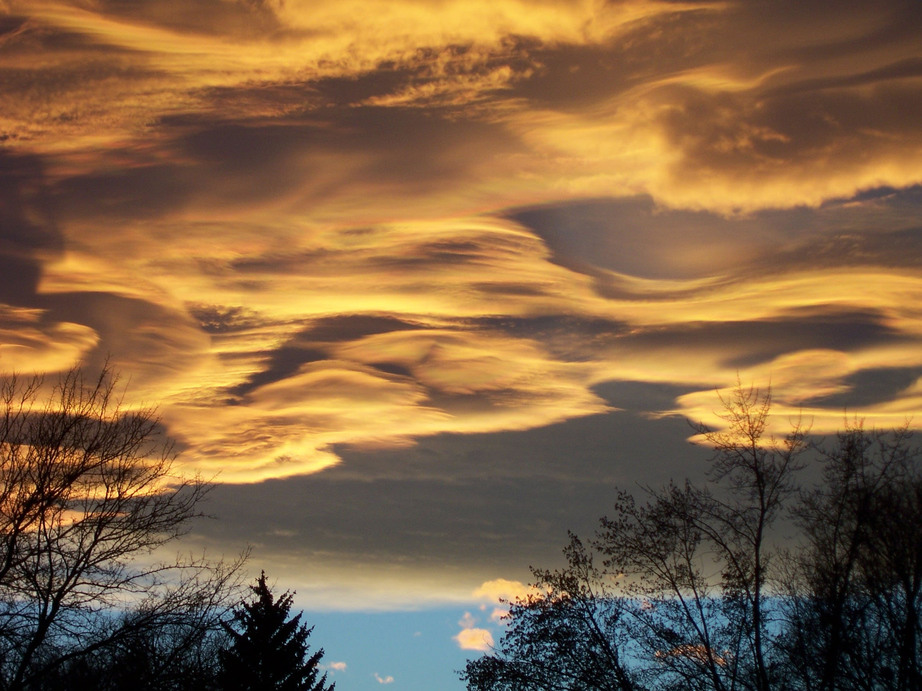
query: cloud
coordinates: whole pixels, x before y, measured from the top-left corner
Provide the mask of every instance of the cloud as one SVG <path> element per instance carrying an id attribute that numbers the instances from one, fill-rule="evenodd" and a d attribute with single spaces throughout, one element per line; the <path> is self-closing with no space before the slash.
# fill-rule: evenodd
<path id="1" fill-rule="evenodd" d="M 101 124 L 112 142 L 142 136 L 178 145 L 195 158 L 234 158 L 238 163 L 212 169 L 214 203 L 239 205 L 241 190 L 288 191 L 288 199 L 359 186 L 382 202 L 398 189 L 406 196 L 432 178 L 461 177 L 491 193 L 499 206 L 561 190 L 581 196 L 643 191 L 670 205 L 730 211 L 818 203 L 879 184 L 905 185 L 920 181 L 915 151 L 918 60 L 907 30 L 919 11 L 894 2 L 870 12 L 855 6 L 820 22 L 835 40 L 805 30 L 807 16 L 826 13 L 815 6 L 800 15 L 779 4 L 756 16 L 750 8 L 724 3 L 543 3 L 525 8 L 520 1 L 428 3 L 396 2 L 369 10 L 364 0 L 334 5 L 216 3 L 171 11 L 146 2 L 131 11 L 106 2 L 89 9 L 64 2 L 10 3 L 14 16 L 26 18 L 6 41 L 18 70 L 4 93 L 7 113 L 1 124 L 11 140 L 63 152 L 99 147 Z M 779 41 L 763 48 L 751 26 L 777 26 Z M 572 101 L 573 84 L 596 96 L 591 104 Z M 244 176 L 239 163 L 250 161 L 261 174 Z M 40 49 L 44 59 L 39 67 L 29 59 Z M 419 117 L 418 109 L 432 110 L 435 117 Z"/>
<path id="2" fill-rule="evenodd" d="M 333 661 L 322 666 L 334 672 L 345 672 L 347 669 L 347 663 L 340 661 Z"/>
<path id="3" fill-rule="evenodd" d="M 475 628 L 461 630 L 454 638 L 462 650 L 471 650 L 483 652 L 491 650 L 494 645 L 494 640 L 491 632 L 485 629 Z"/>
<path id="4" fill-rule="evenodd" d="M 816 370 L 830 374 L 814 394 L 794 391 L 797 377 L 774 378 L 778 402 L 835 400 L 862 371 L 918 365 L 918 317 L 905 297 L 922 291 L 913 262 L 912 192 L 831 205 L 819 211 L 775 212 L 739 219 L 661 209 L 645 197 L 531 208 L 504 218 L 486 216 L 337 228 L 280 228 L 274 236 L 245 221 L 219 237 L 212 227 L 156 221 L 157 234 L 141 225 L 122 234 L 101 234 L 80 222 L 68 228 L 74 248 L 50 257 L 29 298 L 33 335 L 18 321 L 7 361 L 18 367 L 71 364 L 79 355 L 100 361 L 108 353 L 119 367 L 131 368 L 137 398 L 164 400 L 163 417 L 187 448 L 183 462 L 230 483 L 322 471 L 339 463 L 341 446 L 406 446 L 423 436 L 444 433 L 471 434 L 533 428 L 608 410 L 592 388 L 606 381 L 693 382 L 705 393 L 739 375 L 761 381 L 774 367 L 789 371 L 799 352 L 838 351 L 848 364 Z M 891 391 L 903 401 L 869 409 L 884 425 L 899 419 L 915 404 L 909 387 Z M 39 346 L 18 347 L 53 334 L 54 354 L 42 361 Z M 695 260 L 671 261 L 672 251 L 684 257 L 697 242 L 709 248 Z M 830 411 L 810 410 L 827 430 L 839 424 Z M 798 224 L 829 228 L 804 238 Z M 874 229 L 855 225 L 873 219 L 884 226 Z M 634 251 L 645 237 L 655 249 Z M 692 416 L 702 411 L 671 407 Z"/>
<path id="5" fill-rule="evenodd" d="M 432 575 L 435 563 L 479 563 L 477 579 L 456 577 L 451 598 L 470 599 L 470 586 L 559 541 L 555 529 L 590 510 L 586 501 L 554 502 L 560 486 L 602 505 L 611 486 L 683 473 L 685 428 L 670 415 L 713 423 L 714 394 L 741 379 L 772 387 L 779 416 L 802 412 L 819 432 L 836 430 L 845 406 L 880 426 L 899 424 L 920 409 L 922 140 L 916 3 L 772 3 L 523 0 L 290 2 L 6 0 L 0 91 L 0 371 L 56 370 L 109 360 L 130 381 L 128 406 L 157 402 L 187 470 L 246 488 L 223 488 L 228 502 L 255 527 L 234 524 L 278 557 L 290 549 L 349 568 L 395 555 Z M 305 535 L 308 518 L 325 528 L 294 548 L 285 531 Z M 262 513 L 282 502 L 295 528 Z M 492 582 L 482 597 L 517 594 L 512 585 Z"/>
<path id="6" fill-rule="evenodd" d="M 473 597 L 485 600 L 490 603 L 496 603 L 500 605 L 492 608 L 489 615 L 489 620 L 495 624 L 503 624 L 505 618 L 508 614 L 510 604 L 523 600 L 536 592 L 535 588 L 518 581 L 500 578 L 486 581 L 473 592 Z M 488 607 L 486 603 L 480 606 L 481 611 L 486 611 Z M 487 632 L 488 637 L 492 646 L 492 635 Z M 469 621 L 471 629 L 474 622 Z"/>
<path id="7" fill-rule="evenodd" d="M 48 320 L 44 311 L 24 308 L 8 307 L 0 303 L 0 372 L 6 373 L 25 372 L 54 372 L 68 369 L 72 363 L 81 359 L 99 342 L 98 334 L 93 329 L 78 323 Z"/>
<path id="8" fill-rule="evenodd" d="M 374 675 L 375 680 L 380 684 L 392 684 L 395 680 L 393 676 L 389 675 L 383 677 L 376 672 Z"/>
<path id="9" fill-rule="evenodd" d="M 453 637 L 462 650 L 474 650 L 484 652 L 490 650 L 494 644 L 492 633 L 488 630 L 475 627 L 476 621 L 470 612 L 466 612 L 458 624 L 462 629 L 457 635 Z"/>
<path id="10" fill-rule="evenodd" d="M 500 308 L 513 314 L 548 301 L 566 304 L 581 299 L 564 272 L 546 262 L 541 244 L 509 222 L 478 219 L 458 224 L 428 224 L 375 228 L 357 236 L 342 232 L 305 241 L 321 247 L 307 254 L 241 258 L 232 266 L 188 266 L 186 257 L 158 257 L 154 268 L 145 254 L 124 257 L 105 284 L 110 292 L 126 292 L 126 297 L 89 294 L 74 315 L 82 315 L 87 305 L 109 304 L 84 316 L 115 354 L 144 351 L 151 377 L 160 365 L 177 366 L 176 349 L 189 357 L 200 385 L 183 380 L 164 415 L 177 437 L 198 440 L 183 460 L 208 472 L 221 468 L 224 482 L 318 471 L 337 462 L 329 450 L 333 444 L 405 444 L 421 434 L 524 428 L 603 411 L 605 405 L 587 389 L 587 368 L 558 358 L 537 341 L 471 323 L 468 317 L 496 313 Z M 42 286 L 60 308 L 86 290 L 90 274 L 104 275 L 108 245 L 94 259 L 59 261 L 45 275 Z M 485 291 L 492 279 L 470 269 L 495 265 L 504 275 L 500 291 Z M 507 284 L 518 275 L 533 291 L 508 290 Z M 246 283 L 247 307 L 233 303 L 242 283 Z M 156 337 L 149 345 L 133 345 L 127 338 Z M 172 275 L 168 294 L 155 276 Z M 147 274 L 150 285 L 128 278 L 133 273 Z M 584 282 L 582 299 L 598 303 Z M 304 303 L 284 297 L 283 293 L 309 296 Z M 219 256 L 226 250 L 209 242 L 209 251 Z M 168 381 L 163 370 L 157 376 L 161 386 Z M 144 294 L 144 303 L 127 296 Z M 228 251 L 239 238 L 227 239 Z M 354 277 L 344 283 L 342 271 Z M 134 314 L 144 304 L 146 315 Z M 250 459 L 243 468 L 235 460 Z"/>
<path id="11" fill-rule="evenodd" d="M 478 628 L 464 629 L 454 637 L 457 642 L 460 649 L 465 650 L 470 650 L 482 652 L 486 652 L 492 649 L 494 642 L 492 635 L 488 630 Z"/>
<path id="12" fill-rule="evenodd" d="M 647 3 L 627 3 L 617 11 L 601 11 L 596 3 L 527 5 L 518 0 L 438 3 L 394 2 L 383 8 L 366 0 L 335 4 L 253 3 L 207 2 L 188 7 L 182 3 L 97 4 L 91 8 L 66 2 L 16 2 L 8 2 L 11 15 L 30 19 L 8 38 L 6 47 L 22 60 L 41 49 L 44 67 L 31 75 L 44 108 L 34 109 L 31 123 L 25 114 L 37 98 L 25 99 L 22 90 L 10 90 L 7 123 L 17 137 L 59 147 L 53 136 L 63 131 L 86 137 L 76 123 L 88 128 L 106 124 L 112 136 L 143 131 L 155 117 L 208 108 L 207 95 L 216 89 L 261 83 L 273 87 L 305 75 L 312 81 L 332 77 L 354 78 L 383 64 L 419 66 L 424 76 L 416 91 L 442 96 L 450 92 L 491 90 L 508 78 L 502 65 L 483 74 L 465 68 L 506 54 L 508 36 L 530 36 L 541 42 L 604 42 L 645 16 L 675 12 L 677 8 Z M 122 67 L 118 70 L 101 70 L 96 58 L 101 54 Z M 65 89 L 56 81 L 69 76 Z"/>
<path id="13" fill-rule="evenodd" d="M 527 597 L 534 590 L 530 587 L 518 581 L 510 580 L 500 578 L 485 582 L 472 593 L 474 597 L 480 599 L 486 599 L 493 602 L 498 602 L 503 601 L 510 602 Z"/>

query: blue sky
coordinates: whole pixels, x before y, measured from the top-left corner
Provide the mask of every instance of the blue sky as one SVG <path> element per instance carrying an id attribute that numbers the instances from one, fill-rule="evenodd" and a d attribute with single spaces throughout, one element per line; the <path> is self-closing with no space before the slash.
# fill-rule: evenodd
<path id="1" fill-rule="evenodd" d="M 458 622 L 466 611 L 453 607 L 401 613 L 305 613 L 305 621 L 316 626 L 312 637 L 326 650 L 325 661 L 329 663 L 346 661 L 346 670 L 330 670 L 328 679 L 345 691 L 371 689 L 404 689 L 408 691 L 426 691 L 464 689 L 454 670 L 462 669 L 467 659 L 477 654 L 460 650 L 453 639 L 458 629 Z"/>

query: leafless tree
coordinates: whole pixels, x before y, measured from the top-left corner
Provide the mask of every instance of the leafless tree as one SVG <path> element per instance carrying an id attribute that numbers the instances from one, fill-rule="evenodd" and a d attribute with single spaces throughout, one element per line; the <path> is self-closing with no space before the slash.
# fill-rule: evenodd
<path id="1" fill-rule="evenodd" d="M 795 510 L 804 538 L 802 546 L 786 557 L 790 569 L 784 602 L 789 620 L 784 636 L 786 659 L 803 688 L 823 691 L 873 689 L 915 690 L 922 688 L 922 473 L 919 450 L 912 445 L 907 427 L 884 434 L 855 422 L 847 425 L 832 448 L 821 448 L 825 471 L 824 485 L 804 495 Z"/>
<path id="2" fill-rule="evenodd" d="M 506 633 L 492 653 L 468 663 L 461 677 L 475 691 L 625 690 L 800 691 L 919 691 L 922 687 L 922 451 L 911 443 L 908 427 L 881 433 L 851 422 L 830 444 L 812 443 L 797 419 L 783 438 L 774 438 L 769 432 L 770 393 L 740 387 L 723 402 L 725 427 L 718 431 L 698 427 L 714 451 L 707 483 L 683 482 L 645 490 L 643 499 L 622 491 L 588 547 L 572 535 L 565 568 L 556 572 L 535 571 L 536 593 L 511 605 Z M 808 460 L 823 469 L 823 479 L 812 491 L 799 490 L 799 472 Z"/>
<path id="3" fill-rule="evenodd" d="M 773 687 L 771 637 L 767 633 L 773 607 L 768 595 L 773 555 L 768 535 L 795 489 L 794 474 L 799 468 L 799 457 L 807 449 L 804 428 L 797 422 L 780 441 L 767 433 L 772 393 L 738 386 L 729 400 L 723 400 L 725 429 L 720 432 L 698 427 L 714 450 L 708 485 L 671 485 L 661 490 L 648 490 L 649 501 L 639 506 L 628 493 L 621 493 L 613 518 L 603 518 L 597 546 L 609 570 L 625 574 L 627 594 L 644 604 L 632 620 L 649 657 L 658 660 L 658 686 L 675 687 L 683 684 L 720 691 L 739 688 L 767 691 Z"/>
<path id="4" fill-rule="evenodd" d="M 174 474 L 174 450 L 152 408 L 129 409 L 118 396 L 117 381 L 107 369 L 89 380 L 80 369 L 73 369 L 47 388 L 42 378 L 6 377 L 0 384 L 0 683 L 5 690 L 35 687 L 41 677 L 75 657 L 91 654 L 137 634 L 200 617 L 203 627 L 215 625 L 210 619 L 230 602 L 239 564 L 212 564 L 202 559 L 157 560 L 154 552 L 187 531 L 209 486 L 200 480 Z"/>

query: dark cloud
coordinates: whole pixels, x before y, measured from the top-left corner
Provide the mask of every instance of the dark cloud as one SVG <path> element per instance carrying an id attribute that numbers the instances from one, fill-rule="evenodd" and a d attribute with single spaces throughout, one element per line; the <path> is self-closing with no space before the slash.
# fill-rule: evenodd
<path id="1" fill-rule="evenodd" d="M 227 263 L 202 263 L 202 270 L 210 275 L 219 276 L 241 276 L 241 281 L 248 281 L 250 276 L 266 274 L 275 275 L 295 275 L 303 273 L 307 268 L 318 262 L 335 255 L 336 251 L 325 249 L 318 249 L 295 252 L 278 252 L 241 258 Z"/>
<path id="2" fill-rule="evenodd" d="M 844 58 L 849 59 L 860 53 L 885 50 L 902 45 L 908 47 L 916 45 L 919 27 L 922 23 L 922 7 L 913 0 L 892 0 L 872 6 L 860 0 L 838 3 L 836 16 L 830 16 L 827 5 L 820 0 L 801 2 L 797 0 L 786 0 L 768 5 L 757 3 L 739 3 L 732 7 L 739 38 L 746 42 L 757 37 L 770 36 L 788 38 L 777 42 L 756 41 L 751 44 L 762 51 L 774 53 L 780 60 L 791 59 L 812 63 Z"/>
<path id="3" fill-rule="evenodd" d="M 350 315 L 344 314 L 315 320 L 298 336 L 298 340 L 309 342 L 335 343 L 355 340 L 371 335 L 417 329 L 421 328 L 421 324 L 386 315 L 362 314 Z"/>
<path id="4" fill-rule="evenodd" d="M 54 184 L 54 206 L 62 216 L 74 219 L 104 219 L 108 222 L 123 220 L 154 219 L 166 216 L 179 210 L 194 197 L 195 190 L 201 183 L 191 170 L 181 165 L 166 163 L 147 163 L 142 161 L 136 166 L 103 166 L 101 170 L 61 179 Z M 127 157 L 131 158 L 131 152 L 125 152 Z"/>
<path id="5" fill-rule="evenodd" d="M 266 355 L 264 368 L 230 391 L 230 395 L 243 396 L 264 385 L 283 380 L 293 375 L 304 365 L 333 358 L 333 348 L 337 345 L 372 335 L 420 328 L 420 325 L 389 316 L 373 315 L 339 315 L 316 320 L 280 347 Z M 406 373 L 404 368 L 383 361 L 377 366 L 381 371 L 401 375 Z"/>
<path id="6" fill-rule="evenodd" d="M 660 207 L 648 196 L 588 200 L 511 210 L 510 218 L 534 231 L 553 253 L 552 260 L 562 266 L 595 277 L 601 294 L 614 298 L 631 297 L 631 289 L 606 273 L 612 271 L 645 278 L 693 278 L 701 276 L 746 277 L 797 270 L 857 266 L 915 267 L 922 259 L 922 233 L 915 215 L 922 198 L 922 188 L 912 187 L 903 190 L 875 189 L 850 199 L 830 201 L 816 210 L 805 207 L 783 210 L 768 210 L 737 217 L 728 217 L 706 211 L 685 211 Z"/>
<path id="7" fill-rule="evenodd" d="M 803 241 L 789 248 L 784 248 L 775 255 L 760 258 L 761 269 L 778 271 L 787 270 L 869 266 L 899 269 L 910 269 L 922 266 L 922 227 L 893 231 L 871 231 L 833 234 Z"/>
<path id="8" fill-rule="evenodd" d="M 36 294 L 43 263 L 59 255 L 63 249 L 64 241 L 51 208 L 50 195 L 42 162 L 38 157 L 14 154 L 0 149 L 0 301 L 11 305 L 30 307 L 37 306 Z"/>
<path id="9" fill-rule="evenodd" d="M 910 79 L 922 76 L 922 58 L 906 58 L 872 70 L 846 75 L 812 79 L 792 83 L 769 90 L 763 95 L 770 97 L 800 92 L 810 92 L 847 87 L 871 85 L 897 79 Z"/>
<path id="10" fill-rule="evenodd" d="M 323 77 L 312 83 L 312 87 L 327 106 L 337 106 L 359 104 L 372 98 L 384 96 L 398 92 L 411 84 L 414 71 L 406 67 L 399 67 L 394 62 L 380 64 L 376 68 L 348 77 Z"/>
<path id="11" fill-rule="evenodd" d="M 530 76 L 521 80 L 512 86 L 511 95 L 517 98 L 524 98 L 537 107 L 551 107 L 566 112 L 578 112 L 585 108 L 602 103 L 636 85 L 636 78 L 632 71 L 637 67 L 624 62 L 623 56 L 615 53 L 610 46 L 580 46 L 563 45 L 555 47 L 533 47 L 529 52 L 534 71 Z"/>
<path id="12" fill-rule="evenodd" d="M 535 317 L 486 317 L 465 321 L 472 327 L 489 331 L 497 331 L 518 339 L 528 339 L 538 341 L 551 356 L 563 361 L 572 362 L 590 360 L 598 356 L 599 351 L 611 346 L 631 328 L 626 323 L 611 319 L 597 318 L 563 314 L 548 314 Z"/>
<path id="13" fill-rule="evenodd" d="M 515 241 L 505 241 L 502 237 L 492 236 L 487 241 L 481 238 L 426 241 L 424 237 L 402 247 L 390 247 L 385 244 L 365 250 L 361 257 L 361 263 L 368 271 L 421 271 L 432 267 L 473 266 L 488 264 L 499 248 L 511 249 L 515 247 Z M 212 267 L 216 274 L 246 277 L 250 275 L 302 275 L 313 266 L 332 260 L 348 264 L 350 259 L 355 257 L 355 250 L 320 249 L 295 252 L 275 252 L 268 254 L 237 259 L 227 265 Z M 502 291 L 492 283 L 481 283 L 483 287 L 494 286 L 490 292 Z"/>
<path id="14" fill-rule="evenodd" d="M 320 110 L 295 119 L 222 122 L 218 116 L 211 122 L 190 122 L 181 118 L 164 120 L 165 131 L 195 179 L 183 175 L 181 184 L 194 190 L 200 202 L 234 206 L 263 201 L 296 190 L 306 206 L 326 202 L 360 184 L 384 192 L 399 189 L 420 194 L 469 179 L 492 158 L 511 153 L 521 145 L 499 125 L 447 119 L 411 108 L 368 107 Z M 332 159 L 343 160 L 343 167 L 329 167 Z"/>
<path id="15" fill-rule="evenodd" d="M 734 353 L 723 362 L 726 367 L 735 369 L 746 368 L 769 362 L 786 353 L 815 349 L 832 349 L 848 352 L 875 345 L 907 341 L 906 335 L 888 325 L 887 315 L 873 311 L 851 311 L 832 306 L 811 308 L 803 313 L 794 312 L 771 319 L 691 323 L 634 331 L 620 340 L 616 347 L 638 352 L 678 348 L 690 355 L 696 352 L 717 352 Z"/>
<path id="16" fill-rule="evenodd" d="M 258 544 L 256 559 L 261 553 L 336 554 L 358 565 L 368 560 L 474 571 L 484 579 L 521 572 L 527 564 L 554 562 L 569 528 L 588 535 L 601 515 L 610 510 L 617 487 L 635 490 L 641 484 L 658 485 L 675 476 L 700 476 L 707 451 L 687 444 L 691 429 L 683 419 L 650 420 L 638 412 L 597 415 L 531 431 L 483 435 L 442 435 L 421 439 L 414 447 L 370 452 L 337 447 L 344 463 L 317 475 L 243 486 L 217 487 L 209 507 L 220 519 L 201 528 L 214 536 L 222 533 Z M 634 383 L 619 392 L 620 383 L 605 386 L 613 401 L 641 405 L 664 402 L 682 389 Z M 277 534 L 289 530 L 296 536 L 293 541 Z"/>
<path id="17" fill-rule="evenodd" d="M 496 158 L 525 150 L 514 135 L 498 124 L 446 118 L 414 109 L 366 107 L 351 109 L 338 120 L 341 130 L 333 143 L 347 150 L 367 152 L 372 155 L 361 171 L 363 176 L 371 181 L 383 183 L 390 181 L 413 182 L 427 189 L 463 179 L 472 169 L 481 170 Z"/>
<path id="18" fill-rule="evenodd" d="M 267 323 L 258 313 L 245 307 L 237 306 L 205 305 L 192 305 L 188 308 L 191 316 L 198 321 L 203 330 L 211 334 L 224 334 L 247 331 Z"/>
<path id="19" fill-rule="evenodd" d="M 192 92 L 203 106 L 203 110 L 186 112 L 179 115 L 169 115 L 160 119 L 161 124 L 171 127 L 190 126 L 194 125 L 207 126 L 217 121 L 257 121 L 263 118 L 274 118 L 282 120 L 303 116 L 307 112 L 323 103 L 313 82 L 280 82 L 264 81 L 233 86 L 208 86 Z"/>
<path id="20" fill-rule="evenodd" d="M 536 297 L 546 296 L 548 292 L 532 284 L 499 281 L 491 283 L 475 283 L 471 284 L 471 288 L 485 293 L 501 296 Z"/>
<path id="21" fill-rule="evenodd" d="M 581 201 L 513 210 L 509 217 L 536 232 L 553 252 L 553 260 L 562 266 L 585 273 L 593 267 L 646 278 L 688 278 L 725 272 L 731 268 L 720 264 L 723 253 L 714 252 L 710 261 L 686 263 L 682 251 L 676 252 L 676 246 L 684 247 L 687 255 L 703 245 L 712 247 L 745 245 L 747 236 L 761 244 L 758 238 L 765 224 L 757 218 L 728 219 L 713 213 L 662 209 L 648 195 L 634 197 Z"/>
<path id="22" fill-rule="evenodd" d="M 675 401 L 682 395 L 700 387 L 684 387 L 679 384 L 671 384 L 630 381 L 611 381 L 594 387 L 594 391 L 604 398 L 607 403 L 617 409 L 631 413 L 644 414 L 670 410 L 675 407 Z"/>
<path id="23" fill-rule="evenodd" d="M 845 412 L 892 401 L 922 378 L 922 367 L 893 367 L 891 368 L 873 368 L 861 370 L 845 378 L 844 383 L 848 390 L 830 396 L 818 397 L 805 401 L 804 405 L 821 407 L 831 409 L 840 409 Z"/>
<path id="24" fill-rule="evenodd" d="M 861 89 L 825 87 L 786 93 L 719 92 L 711 93 L 683 86 L 672 87 L 660 95 L 672 104 L 661 120 L 663 131 L 675 150 L 681 152 L 681 160 L 672 171 L 677 182 L 717 172 L 748 181 L 770 176 L 804 179 L 828 176 L 838 171 L 872 169 L 876 161 L 899 160 L 908 147 L 915 150 L 922 142 L 917 124 L 922 116 L 922 100 L 915 84 L 880 78 Z"/>
<path id="25" fill-rule="evenodd" d="M 722 31 L 721 16 L 705 3 L 698 10 L 689 10 L 689 3 L 683 3 L 677 12 L 660 14 L 636 22 L 609 42 L 591 45 L 556 44 L 544 45 L 520 38 L 533 68 L 531 75 L 512 84 L 511 93 L 518 98 L 524 98 L 536 107 L 550 107 L 563 112 L 580 112 L 601 104 L 649 81 L 710 64 L 725 49 L 725 43 L 718 40 L 703 40 L 703 36 L 712 36 Z"/>
<path id="26" fill-rule="evenodd" d="M 515 239 L 504 238 L 496 234 L 485 237 L 477 237 L 477 231 L 471 231 L 471 240 L 458 238 L 448 240 L 418 241 L 406 252 L 382 253 L 368 259 L 368 266 L 389 271 L 419 271 L 431 267 L 461 267 L 473 270 L 492 267 L 498 254 L 505 252 L 514 252 L 521 244 Z M 531 286 L 532 290 L 538 290 L 537 286 Z M 480 285 L 498 285 L 481 283 Z"/>
<path id="27" fill-rule="evenodd" d="M 28 20 L 28 16 L 8 14 L 0 17 L 0 41 L 8 39 L 12 35 L 17 34 L 26 24 Z"/>

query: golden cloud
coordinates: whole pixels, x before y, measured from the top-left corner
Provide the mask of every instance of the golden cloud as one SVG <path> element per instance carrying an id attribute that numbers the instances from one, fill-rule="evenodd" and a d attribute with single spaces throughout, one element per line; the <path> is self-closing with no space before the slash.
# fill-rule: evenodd
<path id="1" fill-rule="evenodd" d="M 99 336 L 94 330 L 82 324 L 67 322 L 47 322 L 42 319 L 43 314 L 41 310 L 14 307 L 0 304 L 0 370 L 3 374 L 64 371 L 81 359 L 99 342 Z"/>
<path id="2" fill-rule="evenodd" d="M 475 627 L 476 621 L 469 611 L 467 612 L 457 624 L 463 628 L 457 635 L 453 637 L 462 650 L 474 650 L 484 652 L 489 651 L 494 645 L 494 640 L 492 634 L 489 630 Z"/>
<path id="3" fill-rule="evenodd" d="M 475 598 L 488 600 L 492 602 L 511 602 L 525 598 L 534 592 L 533 588 L 522 583 L 523 582 L 499 578 L 485 582 L 480 586 L 474 590 L 473 595 Z"/>
<path id="4" fill-rule="evenodd" d="M 471 650 L 483 652 L 487 652 L 493 648 L 494 642 L 493 636 L 489 630 L 478 628 L 471 628 L 460 631 L 454 638 L 462 650 Z"/>
<path id="5" fill-rule="evenodd" d="M 424 435 L 529 429 L 609 410 L 591 387 L 611 380 L 682 382 L 702 389 L 679 400 L 675 412 L 713 423 L 713 389 L 741 379 L 774 386 L 777 411 L 782 416 L 804 410 L 820 432 L 837 429 L 842 417 L 810 402 L 849 390 L 849 377 L 872 368 L 922 367 L 917 341 L 922 331 L 922 284 L 916 271 L 862 267 L 749 271 L 743 268 L 716 278 L 662 281 L 597 270 L 594 277 L 560 266 L 537 236 L 512 221 L 485 217 L 374 226 L 358 232 L 325 228 L 283 233 L 287 248 L 245 226 L 217 238 L 211 233 L 171 233 L 180 246 L 157 255 L 151 241 L 125 245 L 105 236 L 80 235 L 84 253 L 67 252 L 46 271 L 39 288 L 44 295 L 89 295 L 94 287 L 148 308 L 110 310 L 70 359 L 97 343 L 101 332 L 110 346 L 122 340 L 126 352 L 144 352 L 144 359 L 123 359 L 141 398 L 161 400 L 170 430 L 189 446 L 182 460 L 229 483 L 315 472 L 339 463 L 335 445 L 405 445 Z M 868 314 L 867 338 L 844 351 L 821 346 L 837 327 L 797 336 L 809 323 L 839 314 Z M 312 336 L 312 325 L 348 314 L 376 315 L 388 322 L 379 332 Z M 918 406 L 918 394 L 908 389 L 892 400 L 862 409 L 878 425 L 898 424 Z M 590 336 L 561 327 L 550 333 L 512 328 L 562 316 L 599 324 Z M 191 305 L 217 305 L 208 334 L 188 314 Z M 612 298 L 600 294 L 594 284 L 602 279 L 621 287 Z M 28 337 L 19 324 L 16 338 Z M 32 340 L 49 338 L 42 330 Z"/>
<path id="6" fill-rule="evenodd" d="M 674 411 L 709 422 L 712 392 L 737 380 L 773 384 L 779 414 L 802 410 L 824 431 L 840 424 L 817 400 L 847 393 L 861 371 L 920 367 L 922 283 L 916 270 L 873 261 L 782 267 L 757 264 L 781 238 L 748 227 L 743 237 L 650 228 L 635 243 L 660 244 L 652 259 L 685 278 L 648 279 L 553 252 L 535 232 L 503 216 L 510 206 L 649 193 L 663 214 L 670 207 L 713 210 L 733 219 L 766 208 L 812 205 L 878 185 L 908 186 L 922 180 L 918 87 L 922 69 L 902 37 L 874 52 L 823 45 L 829 58 L 807 58 L 819 39 L 778 8 L 763 20 L 784 27 L 777 46 L 760 47 L 746 6 L 728 3 L 483 0 L 424 2 L 267 3 L 258 12 L 239 3 L 215 3 L 219 16 L 203 16 L 183 3 L 142 3 L 114 10 L 104 2 L 7 2 L 12 29 L 1 38 L 8 56 L 0 129 L 6 147 L 43 154 L 63 250 L 43 260 L 34 296 L 0 314 L 3 369 L 57 369 L 111 352 L 115 365 L 130 371 L 137 398 L 161 400 L 170 429 L 190 446 L 183 460 L 231 482 L 320 471 L 337 463 L 336 445 L 401 445 L 423 435 L 529 429 L 609 410 L 592 387 L 613 380 L 676 383 L 701 389 L 679 400 Z M 846 44 L 900 22 L 894 14 L 858 10 L 835 16 L 828 30 Z M 344 315 L 376 315 L 402 324 L 398 327 L 322 340 L 310 334 L 317 323 Z M 857 313 L 863 336 L 839 348 L 828 331 L 794 338 L 806 321 Z M 861 411 L 882 425 L 919 409 L 918 381 Z M 610 252 L 631 252 L 613 229 Z M 542 318 L 564 325 L 541 331 Z"/>

